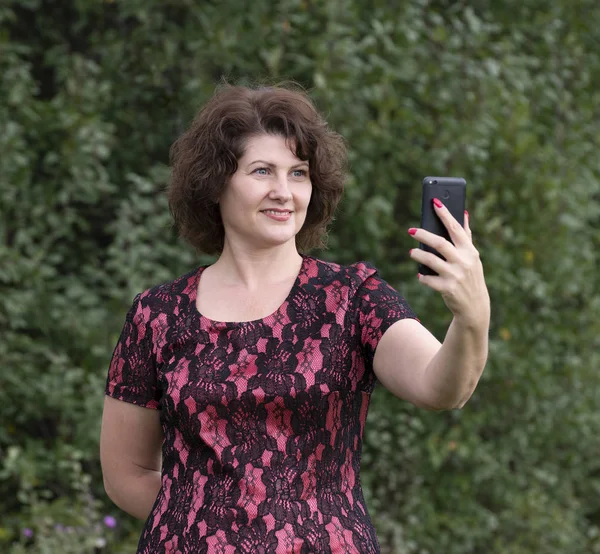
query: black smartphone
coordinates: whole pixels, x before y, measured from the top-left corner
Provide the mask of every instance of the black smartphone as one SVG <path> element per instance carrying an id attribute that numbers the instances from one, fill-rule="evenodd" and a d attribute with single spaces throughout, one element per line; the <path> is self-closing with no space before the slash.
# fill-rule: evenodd
<path id="1" fill-rule="evenodd" d="M 437 198 L 448 208 L 450 212 L 463 227 L 464 223 L 464 215 L 466 200 L 466 179 L 457 177 L 427 177 L 423 180 L 422 195 L 421 222 L 421 228 L 443 237 L 452 242 L 445 226 L 434 211 L 433 199 Z M 424 275 L 437 275 L 437 273 L 427 266 L 419 263 L 419 272 Z M 420 243 L 420 248 L 444 259 L 435 249 Z"/>

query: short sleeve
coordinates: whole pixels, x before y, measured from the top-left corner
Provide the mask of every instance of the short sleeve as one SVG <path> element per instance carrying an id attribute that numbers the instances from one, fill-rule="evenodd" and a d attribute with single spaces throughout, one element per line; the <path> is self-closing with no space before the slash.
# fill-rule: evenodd
<path id="1" fill-rule="evenodd" d="M 368 367 L 372 367 L 375 351 L 381 338 L 388 328 L 398 321 L 408 318 L 419 320 L 403 296 L 378 275 L 374 267 L 372 273 L 362 283 L 357 290 L 355 299 L 357 330 Z"/>
<path id="2" fill-rule="evenodd" d="M 152 345 L 152 333 L 142 309 L 141 294 L 135 297 L 131 308 L 127 314 L 121 334 L 112 356 L 108 374 L 105 393 L 111 397 L 147 408 L 158 409 L 160 396 L 157 385 L 156 362 Z"/>

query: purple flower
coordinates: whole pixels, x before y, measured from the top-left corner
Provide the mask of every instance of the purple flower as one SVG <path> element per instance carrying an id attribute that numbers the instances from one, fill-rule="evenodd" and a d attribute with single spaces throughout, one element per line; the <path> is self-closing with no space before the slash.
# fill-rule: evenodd
<path id="1" fill-rule="evenodd" d="M 22 532 L 23 536 L 27 538 L 32 538 L 34 534 L 32 529 L 28 528 L 24 528 Z"/>
<path id="2" fill-rule="evenodd" d="M 104 517 L 103 521 L 105 526 L 112 529 L 116 527 L 117 523 L 116 519 L 112 516 L 108 515 Z"/>
<path id="3" fill-rule="evenodd" d="M 56 524 L 54 528 L 56 532 L 60 533 L 64 533 L 66 530 L 65 526 L 63 524 L 59 523 L 57 524 Z"/>

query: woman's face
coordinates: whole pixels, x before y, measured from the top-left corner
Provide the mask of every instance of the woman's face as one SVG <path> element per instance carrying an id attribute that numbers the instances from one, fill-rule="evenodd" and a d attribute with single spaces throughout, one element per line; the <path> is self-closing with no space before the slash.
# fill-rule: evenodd
<path id="1" fill-rule="evenodd" d="M 220 198 L 221 215 L 225 230 L 225 242 L 232 242 L 253 249 L 262 249 L 281 245 L 293 240 L 304 224 L 312 191 L 308 162 L 299 159 L 290 148 L 291 144 L 282 136 L 265 134 L 248 138 L 244 155 L 238 160 L 238 169 L 231 177 Z"/>

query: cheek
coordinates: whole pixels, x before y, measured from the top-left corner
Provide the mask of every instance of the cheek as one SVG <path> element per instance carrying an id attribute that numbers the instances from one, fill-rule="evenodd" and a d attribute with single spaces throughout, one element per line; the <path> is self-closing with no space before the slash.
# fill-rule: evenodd
<path id="1" fill-rule="evenodd" d="M 311 198 L 312 198 L 313 188 L 311 184 L 308 184 L 304 190 L 302 190 L 302 197 L 307 207 L 310 202 Z"/>
<path id="2" fill-rule="evenodd" d="M 245 209 L 257 203 L 257 199 L 251 190 L 241 190 L 235 189 L 232 193 L 228 199 L 228 204 L 231 210 L 235 211 L 241 209 L 241 208 Z"/>
<path id="3" fill-rule="evenodd" d="M 312 188 L 303 195 L 304 215 L 304 222 L 311 220 L 311 215 L 312 213 L 314 218 L 314 216 L 316 196 L 313 196 L 313 192 Z"/>

